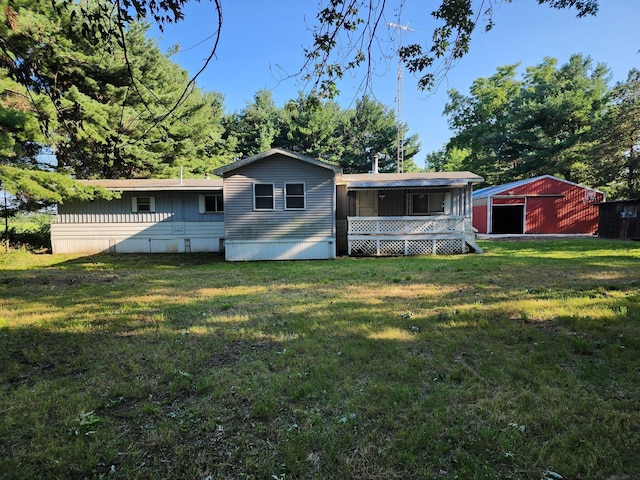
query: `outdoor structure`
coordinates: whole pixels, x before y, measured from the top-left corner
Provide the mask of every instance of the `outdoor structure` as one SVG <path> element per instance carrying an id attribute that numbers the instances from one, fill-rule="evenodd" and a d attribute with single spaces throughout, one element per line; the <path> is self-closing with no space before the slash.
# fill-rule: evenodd
<path id="1" fill-rule="evenodd" d="M 50 227 L 53 253 L 90 253 L 223 252 L 228 261 L 318 259 L 334 259 L 338 253 L 364 256 L 442 254 L 480 252 L 472 225 L 472 187 L 483 179 L 469 172 L 409 173 L 386 174 L 377 172 L 377 160 L 368 174 L 343 174 L 340 167 L 283 149 L 272 149 L 216 169 L 214 173 L 223 179 L 177 180 L 98 180 L 86 182 L 121 193 L 119 199 L 69 202 L 59 206 L 57 218 Z"/>
<path id="2" fill-rule="evenodd" d="M 465 253 L 471 251 L 481 253 L 481 249 L 475 242 L 475 233 L 472 228 L 472 185 L 481 182 L 482 178 L 469 172 L 442 172 L 391 174 L 378 173 L 375 164 L 370 174 L 358 174 L 342 175 L 338 181 L 337 191 L 338 249 L 352 255 L 405 255 Z"/>
<path id="3" fill-rule="evenodd" d="M 219 252 L 223 249 L 224 227 L 224 208 L 222 193 L 222 181 L 218 179 L 181 180 L 106 180 L 84 181 L 88 184 L 101 186 L 109 190 L 120 192 L 120 198 L 111 200 L 97 199 L 91 202 L 71 201 L 59 205 L 57 217 L 51 224 L 52 249 L 54 253 L 96 253 L 101 252 L 124 253 L 150 253 Z"/>
<path id="4" fill-rule="evenodd" d="M 604 202 L 598 204 L 599 210 L 599 217 L 598 236 L 602 238 L 627 240 L 625 239 L 640 240 L 640 199 L 626 200 Z"/>
<path id="5" fill-rule="evenodd" d="M 596 204 L 604 201 L 604 193 L 594 189 L 586 187 L 549 175 L 544 175 L 502 185 L 484 188 L 473 192 L 473 226 L 479 233 L 498 234 L 596 234 L 598 227 L 598 208 Z"/>
<path id="6" fill-rule="evenodd" d="M 338 167 L 282 149 L 272 149 L 216 169 L 213 173 L 223 177 L 225 212 L 225 259 L 231 261 L 262 260 L 322 259 L 336 258 L 335 198 L 336 193 L 335 176 L 342 170 Z"/>

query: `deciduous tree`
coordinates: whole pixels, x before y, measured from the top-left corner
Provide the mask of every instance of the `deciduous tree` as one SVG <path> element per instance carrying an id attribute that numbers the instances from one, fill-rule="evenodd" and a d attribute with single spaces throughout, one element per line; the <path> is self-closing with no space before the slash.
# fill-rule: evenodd
<path id="1" fill-rule="evenodd" d="M 469 149 L 469 154 L 464 161 L 467 168 L 483 176 L 490 185 L 543 174 L 557 175 L 571 181 L 581 182 L 589 180 L 588 172 L 593 162 L 593 130 L 607 109 L 609 72 L 606 66 L 599 64 L 594 66 L 590 58 L 574 54 L 566 64 L 558 67 L 556 59 L 548 58 L 539 65 L 527 68 L 522 80 L 516 80 L 516 65 L 499 68 L 493 77 L 476 79 L 473 83 L 468 97 L 452 90 L 445 110 L 454 134 L 447 147 Z"/>

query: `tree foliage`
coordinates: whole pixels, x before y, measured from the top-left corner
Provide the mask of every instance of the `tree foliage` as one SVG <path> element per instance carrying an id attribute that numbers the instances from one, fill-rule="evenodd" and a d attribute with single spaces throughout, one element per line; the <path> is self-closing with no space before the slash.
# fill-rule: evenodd
<path id="1" fill-rule="evenodd" d="M 397 16 L 402 7 L 402 2 L 358 0 L 328 0 L 320 5 L 316 18 L 317 22 L 313 30 L 313 43 L 305 52 L 306 62 L 304 72 L 308 80 L 313 80 L 321 93 L 328 96 L 334 95 L 338 92 L 337 82 L 349 71 L 365 67 L 367 74 L 371 76 L 372 60 L 376 55 L 374 51 L 383 36 L 384 18 Z M 493 27 L 493 7 L 497 2 L 490 0 L 440 0 L 430 12 L 425 6 L 425 16 L 430 15 L 435 21 L 436 26 L 431 34 L 426 36 L 425 40 L 401 47 L 399 54 L 409 71 L 419 74 L 418 89 L 432 89 L 445 76 L 456 60 L 467 54 L 470 48 L 472 35 L 479 27 L 487 31 Z M 544 4 L 555 9 L 573 9 L 579 17 L 596 14 L 598 10 L 598 0 L 538 0 L 538 4 Z M 508 4 L 513 0 L 504 0 Z"/>
<path id="2" fill-rule="evenodd" d="M 3 125 L 0 146 L 5 165 L 20 168 L 7 177 L 4 187 L 33 201 L 58 201 L 71 193 L 54 175 L 66 175 L 75 178 L 161 177 L 173 175 L 181 165 L 187 173 L 200 174 L 230 160 L 222 135 L 223 97 L 216 93 L 205 93 L 190 85 L 187 73 L 162 54 L 155 42 L 147 38 L 148 25 L 130 24 L 121 38 L 105 37 L 99 41 L 88 39 L 76 19 L 90 11 L 84 2 L 53 9 L 51 3 L 41 0 L 20 0 L 4 7 L 5 18 L 0 27 L 0 71 L 5 73 L 0 84 L 0 121 Z M 110 3 L 91 2 L 96 15 L 103 15 Z M 26 181 L 17 181 L 19 171 Z"/>
<path id="3" fill-rule="evenodd" d="M 592 170 L 594 182 L 598 181 L 612 197 L 625 198 L 640 198 L 640 70 L 632 69 L 628 74 L 626 81 L 617 83 L 611 93 L 611 102 L 605 114 L 600 120 L 594 131 L 593 166 Z"/>
<path id="4" fill-rule="evenodd" d="M 346 173 L 360 173 L 370 171 L 372 156 L 377 153 L 380 158 L 380 170 L 384 172 L 397 172 L 397 123 L 393 111 L 367 96 L 358 99 L 352 109 L 342 109 L 335 101 L 323 99 L 314 94 L 299 94 L 297 98 L 291 99 L 281 108 L 276 105 L 269 90 L 258 91 L 242 111 L 229 115 L 225 121 L 226 131 L 225 138 L 236 146 L 236 155 L 240 158 L 258 153 L 272 147 L 280 147 L 342 166 Z M 411 135 L 404 138 L 405 160 L 405 171 L 417 171 L 413 158 L 420 148 L 417 136 Z M 405 124 L 403 131 L 408 130 Z"/>
<path id="5" fill-rule="evenodd" d="M 363 147 L 363 132 L 356 132 L 363 115 L 343 112 L 332 103 L 321 102 L 315 95 L 294 99 L 278 112 L 276 123 L 267 96 L 256 97 L 255 110 L 243 112 L 244 117 L 222 118 L 222 97 L 216 93 L 206 94 L 195 88 L 195 80 L 215 54 L 222 26 L 222 7 L 219 0 L 211 0 L 217 13 L 214 23 L 214 47 L 193 79 L 159 52 L 156 44 L 146 38 L 142 20 L 154 21 L 160 28 L 183 19 L 186 0 L 0 0 L 0 152 L 5 173 L 12 170 L 5 185 L 34 185 L 31 199 L 50 201 L 70 192 L 47 178 L 65 174 L 75 178 L 169 176 L 182 166 L 190 174 L 199 174 L 238 155 L 255 152 L 271 142 L 334 161 L 344 153 L 346 169 L 362 169 L 361 159 L 380 143 L 384 169 L 392 169 L 393 148 L 383 139 L 390 129 L 389 113 L 382 112 L 369 127 L 372 142 Z M 316 85 L 320 98 L 337 94 L 337 82 L 347 71 L 364 67 L 370 76 L 372 49 L 380 37 L 382 21 L 397 4 L 383 0 L 371 3 L 364 0 L 326 0 L 319 4 L 311 47 L 304 51 L 306 62 L 302 70 Z M 472 32 L 480 26 L 491 29 L 493 2 L 485 0 L 441 0 L 430 14 L 439 24 L 426 42 L 405 46 L 400 53 L 410 71 L 423 73 L 419 86 L 426 89 L 435 83 L 440 73 L 432 67 L 436 59 L 444 59 L 444 70 L 468 51 Z M 579 16 L 595 14 L 599 0 L 537 0 L 553 8 L 573 8 Z M 406 171 L 416 168 L 411 159 L 417 149 L 417 137 L 405 138 Z M 24 174 L 26 183 L 16 180 L 19 170 Z M 251 132 L 251 125 L 261 125 L 261 131 Z"/>
<path id="6" fill-rule="evenodd" d="M 539 65 L 527 68 L 521 80 L 516 78 L 517 65 L 500 67 L 492 77 L 474 80 L 468 96 L 452 89 L 445 111 L 454 134 L 447 148 L 469 149 L 463 162 L 466 168 L 482 175 L 489 184 L 497 184 L 543 174 L 557 175 L 571 181 L 593 183 L 594 148 L 601 141 L 595 132 L 609 108 L 609 72 L 605 65 L 594 65 L 590 58 L 574 54 L 566 64 L 558 66 L 555 59 L 547 58 Z"/>

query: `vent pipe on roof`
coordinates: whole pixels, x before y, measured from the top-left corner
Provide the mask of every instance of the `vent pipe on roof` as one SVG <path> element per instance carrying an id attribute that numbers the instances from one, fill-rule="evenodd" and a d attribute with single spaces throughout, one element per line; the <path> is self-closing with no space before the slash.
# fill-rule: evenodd
<path id="1" fill-rule="evenodd" d="M 378 174 L 378 163 L 379 157 L 377 153 L 373 155 L 372 160 L 372 168 L 370 173 L 374 174 Z"/>
<path id="2" fill-rule="evenodd" d="M 183 183 L 183 166 L 180 166 L 180 185 L 184 184 Z"/>

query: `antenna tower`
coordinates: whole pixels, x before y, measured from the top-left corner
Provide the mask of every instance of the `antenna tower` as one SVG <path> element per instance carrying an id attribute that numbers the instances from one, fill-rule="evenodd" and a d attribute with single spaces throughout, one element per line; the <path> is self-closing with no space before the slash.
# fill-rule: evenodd
<path id="1" fill-rule="evenodd" d="M 405 25 L 389 22 L 385 24 L 390 28 L 394 28 L 398 30 L 398 58 L 397 81 L 397 93 L 396 97 L 397 109 L 396 115 L 397 125 L 397 169 L 398 173 L 402 173 L 404 169 L 404 93 L 403 66 L 400 51 L 402 44 L 402 31 L 411 32 L 416 30 L 409 29 L 408 25 Z"/>

